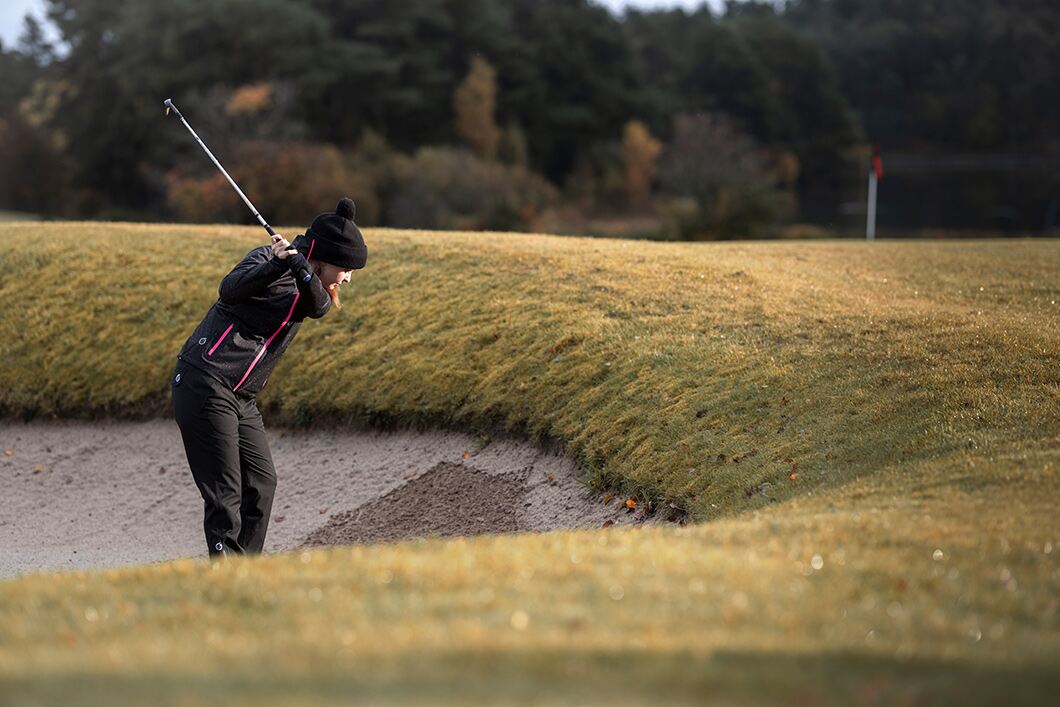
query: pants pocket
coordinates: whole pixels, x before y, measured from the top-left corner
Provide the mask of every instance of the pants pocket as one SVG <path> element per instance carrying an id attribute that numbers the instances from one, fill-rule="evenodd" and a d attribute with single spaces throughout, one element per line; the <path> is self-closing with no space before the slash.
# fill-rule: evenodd
<path id="1" fill-rule="evenodd" d="M 210 392 L 209 388 L 201 379 L 196 371 L 183 362 L 179 362 L 170 377 L 171 395 L 174 415 L 178 423 L 198 417 L 204 408 Z"/>

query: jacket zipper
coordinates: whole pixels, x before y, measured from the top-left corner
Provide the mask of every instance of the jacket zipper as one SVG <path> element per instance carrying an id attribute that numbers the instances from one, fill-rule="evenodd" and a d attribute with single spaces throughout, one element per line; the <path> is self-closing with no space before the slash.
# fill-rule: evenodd
<path id="1" fill-rule="evenodd" d="M 234 322 L 232 322 L 219 338 L 216 343 L 212 346 L 207 355 L 212 355 L 216 349 L 218 347 L 234 326 Z"/>
<path id="2" fill-rule="evenodd" d="M 288 322 L 292 315 L 300 295 L 300 292 L 296 292 L 291 306 L 285 318 L 276 331 L 266 340 L 261 348 L 258 352 L 240 381 L 233 389 L 234 392 L 239 389 L 248 377 L 253 369 L 264 354 L 268 346 L 277 335 L 281 332 Z"/>

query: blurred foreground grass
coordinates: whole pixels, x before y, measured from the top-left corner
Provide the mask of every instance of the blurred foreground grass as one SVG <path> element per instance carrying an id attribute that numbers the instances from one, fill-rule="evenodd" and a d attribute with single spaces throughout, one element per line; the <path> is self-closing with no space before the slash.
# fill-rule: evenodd
<path id="1" fill-rule="evenodd" d="M 1060 684 L 1055 668 L 1059 654 L 1054 507 L 1027 505 L 1021 483 L 987 498 L 977 493 L 932 490 L 909 494 L 897 487 L 859 482 L 849 489 L 703 525 L 424 540 L 240 559 L 216 565 L 193 559 L 103 572 L 35 576 L 0 584 L 0 692 L 18 701 L 93 704 L 314 704 L 335 701 L 413 701 L 450 704 L 742 703 L 859 704 L 1047 704 Z"/>
<path id="2" fill-rule="evenodd" d="M 598 485 L 634 496 L 657 511 L 716 521 L 706 525 L 424 541 L 238 560 L 216 568 L 193 560 L 100 573 L 33 576 L 0 584 L 0 699 L 85 700 L 99 687 L 100 701 L 215 703 L 219 697 L 288 705 L 341 699 L 528 703 L 802 700 L 806 703 L 1042 702 L 1058 685 L 1060 579 L 1056 570 L 1060 383 L 1060 243 L 1048 241 L 667 244 L 529 235 L 368 231 L 369 264 L 343 292 L 344 308 L 305 325 L 260 397 L 268 421 L 292 424 L 440 424 L 465 430 L 505 429 L 561 440 Z M 167 414 L 169 375 L 177 350 L 216 296 L 217 282 L 260 237 L 254 228 L 97 224 L 0 224 L 0 414 L 92 417 Z"/>

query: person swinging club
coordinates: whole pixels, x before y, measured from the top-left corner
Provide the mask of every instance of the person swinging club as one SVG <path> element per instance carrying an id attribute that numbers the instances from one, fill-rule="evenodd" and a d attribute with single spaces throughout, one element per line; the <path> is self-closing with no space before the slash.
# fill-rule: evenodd
<path id="1" fill-rule="evenodd" d="M 262 553 L 277 481 L 256 397 L 306 317 L 320 319 L 334 306 L 341 307 L 338 290 L 355 269 L 365 268 L 368 253 L 361 232 L 354 222 L 355 204 L 350 198 L 342 198 L 333 213 L 318 214 L 307 231 L 290 243 L 281 234 L 272 235 L 272 244 L 254 248 L 220 281 L 219 297 L 180 350 L 171 380 L 173 412 L 181 433 L 192 475 L 204 503 L 204 533 L 210 557 Z M 306 280 L 293 274 L 312 272 Z"/>

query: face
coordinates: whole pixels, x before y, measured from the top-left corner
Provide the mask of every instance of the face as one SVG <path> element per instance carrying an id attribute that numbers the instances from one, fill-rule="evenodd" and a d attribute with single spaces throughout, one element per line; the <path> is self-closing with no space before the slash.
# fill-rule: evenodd
<path id="1" fill-rule="evenodd" d="M 323 286 L 329 290 L 336 289 L 344 283 L 349 282 L 352 274 L 352 269 L 343 269 L 329 263 L 317 262 L 318 267 L 317 274 Z"/>

